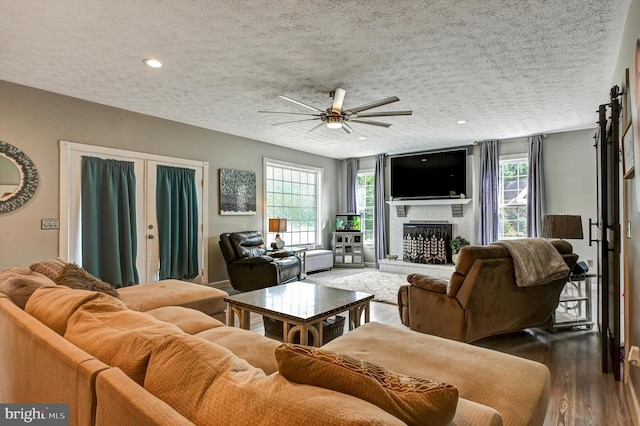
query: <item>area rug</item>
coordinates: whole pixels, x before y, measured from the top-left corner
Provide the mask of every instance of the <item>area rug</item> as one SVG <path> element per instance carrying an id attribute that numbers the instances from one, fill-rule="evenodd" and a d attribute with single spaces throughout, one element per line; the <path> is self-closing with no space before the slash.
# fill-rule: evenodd
<path id="1" fill-rule="evenodd" d="M 397 304 L 397 298 L 398 290 L 401 285 L 407 284 L 406 278 L 406 274 L 398 274 L 374 270 L 360 273 L 340 278 L 324 283 L 325 286 L 374 294 L 374 301 L 382 302 L 392 304 Z"/>

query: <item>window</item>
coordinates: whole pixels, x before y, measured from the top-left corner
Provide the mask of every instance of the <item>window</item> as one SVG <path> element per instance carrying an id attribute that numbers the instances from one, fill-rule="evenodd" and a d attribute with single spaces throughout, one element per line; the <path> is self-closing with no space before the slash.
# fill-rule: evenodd
<path id="1" fill-rule="evenodd" d="M 268 223 L 268 218 L 287 218 L 287 231 L 281 234 L 281 238 L 289 245 L 312 244 L 321 244 L 320 238 L 319 209 L 320 192 L 322 169 L 264 159 L 266 212 L 264 224 Z M 275 240 L 275 233 L 267 233 L 266 242 Z"/>
<path id="2" fill-rule="evenodd" d="M 499 219 L 498 239 L 504 239 L 522 238 L 527 237 L 527 190 L 528 168 L 528 161 L 526 157 L 519 156 L 515 158 L 505 158 L 500 160 L 499 175 L 499 201 L 498 210 Z"/>
<path id="3" fill-rule="evenodd" d="M 358 174 L 358 178 L 356 187 L 357 195 L 356 193 L 357 213 L 361 215 L 363 227 L 362 230 L 364 234 L 364 242 L 374 243 L 374 227 L 375 179 L 373 171 L 360 171 Z"/>

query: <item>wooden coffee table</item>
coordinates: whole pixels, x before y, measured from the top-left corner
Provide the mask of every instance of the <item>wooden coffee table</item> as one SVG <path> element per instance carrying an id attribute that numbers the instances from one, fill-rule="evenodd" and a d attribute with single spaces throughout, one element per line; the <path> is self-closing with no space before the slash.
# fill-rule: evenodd
<path id="1" fill-rule="evenodd" d="M 373 298 L 374 294 L 338 289 L 309 283 L 297 282 L 290 283 L 248 292 L 226 297 L 224 301 L 228 302 L 228 326 L 235 326 L 235 316 L 238 316 L 240 328 L 250 329 L 250 313 L 254 312 L 283 322 L 283 343 L 291 343 L 296 332 L 300 331 L 300 344 L 308 345 L 308 331 L 313 336 L 313 345 L 320 346 L 323 339 L 323 320 L 342 312 L 349 311 L 349 331 L 361 325 L 361 319 L 364 313 L 364 323 L 369 322 L 370 316 L 370 302 Z"/>

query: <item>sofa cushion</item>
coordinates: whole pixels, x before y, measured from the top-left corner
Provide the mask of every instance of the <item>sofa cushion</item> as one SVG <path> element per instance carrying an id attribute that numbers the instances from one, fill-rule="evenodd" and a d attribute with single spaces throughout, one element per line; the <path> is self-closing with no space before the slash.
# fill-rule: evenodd
<path id="1" fill-rule="evenodd" d="M 36 289 L 43 287 L 55 287 L 56 283 L 43 275 L 26 268 L 8 268 L 0 271 L 0 292 L 4 293 L 18 306 L 22 309 L 24 309 L 28 299 Z"/>
<path id="2" fill-rule="evenodd" d="M 320 270 L 329 269 L 333 268 L 333 254 L 332 250 L 320 249 L 307 250 L 304 255 L 305 263 L 305 269 L 307 273 L 316 271 Z"/>
<path id="3" fill-rule="evenodd" d="M 193 309 L 180 306 L 166 306 L 154 309 L 144 312 L 159 320 L 174 324 L 186 333 L 193 335 L 213 328 L 224 327 L 224 323 L 207 315 L 200 311 Z"/>
<path id="4" fill-rule="evenodd" d="M 227 348 L 237 356 L 245 360 L 253 366 L 262 369 L 267 375 L 277 371 L 277 363 L 275 357 L 275 349 L 281 344 L 278 340 L 271 339 L 255 332 L 234 327 L 218 327 L 220 328 L 210 329 L 197 334 L 197 336 L 223 347 Z"/>
<path id="5" fill-rule="evenodd" d="M 69 319 L 67 328 L 64 337 L 68 340 L 105 363 L 119 368 L 126 374 L 139 384 L 143 384 L 149 359 L 152 349 L 168 337 L 174 334 L 185 334 L 182 330 L 175 325 L 160 321 L 147 314 L 131 310 L 125 307 L 104 303 L 89 303 L 78 309 Z"/>
<path id="6" fill-rule="evenodd" d="M 323 349 L 293 344 L 283 344 L 275 350 L 279 373 L 289 380 L 297 383 L 313 385 L 352 395 L 376 405 L 410 425 L 448 425 L 455 415 L 458 398 L 458 392 L 455 387 L 427 379 L 408 376 L 392 372 L 381 366 L 357 359 L 347 355 L 334 353 Z"/>
<path id="7" fill-rule="evenodd" d="M 58 276 L 62 271 L 63 268 L 67 265 L 66 261 L 60 258 L 53 258 L 33 263 L 29 267 L 32 271 L 40 273 L 55 281 Z"/>
<path id="8" fill-rule="evenodd" d="M 228 350 L 198 337 L 186 335 L 172 335 L 152 351 L 144 384 L 145 389 L 168 404 L 195 424 L 221 424 L 275 426 L 288 425 L 322 426 L 327 425 L 370 425 L 374 424 L 397 425 L 403 424 L 400 420 L 375 406 L 351 396 L 316 387 L 291 383 L 277 373 L 269 376 L 233 354 Z"/>
<path id="9" fill-rule="evenodd" d="M 143 312 L 165 306 L 181 306 L 198 310 L 208 315 L 213 315 L 225 311 L 227 304 L 224 299 L 229 294 L 215 287 L 170 279 L 124 287 L 119 289 L 120 299 L 131 309 Z"/>
<path id="10" fill-rule="evenodd" d="M 70 263 L 65 265 L 59 275 L 53 280 L 59 285 L 63 285 L 74 289 L 78 289 L 101 292 L 117 298 L 119 295 L 115 288 L 109 284 L 92 275 L 84 269 L 73 263 Z"/>
<path id="11" fill-rule="evenodd" d="M 71 289 L 65 286 L 56 286 L 37 289 L 28 300 L 25 307 L 25 311 L 59 334 L 63 336 L 66 330 L 69 317 L 79 308 L 85 304 L 91 302 L 109 303 L 117 306 L 126 307 L 121 301 L 106 294 L 84 290 L 77 290 Z"/>
<path id="12" fill-rule="evenodd" d="M 503 418 L 506 425 L 544 424 L 549 399 L 550 377 L 549 369 L 543 364 L 476 346 L 375 322 L 369 322 L 328 343 L 323 348 L 334 352 L 347 354 L 388 368 L 403 374 L 420 377 L 429 377 L 441 382 L 450 383 L 458 388 L 460 398 L 470 400 L 497 410 Z"/>

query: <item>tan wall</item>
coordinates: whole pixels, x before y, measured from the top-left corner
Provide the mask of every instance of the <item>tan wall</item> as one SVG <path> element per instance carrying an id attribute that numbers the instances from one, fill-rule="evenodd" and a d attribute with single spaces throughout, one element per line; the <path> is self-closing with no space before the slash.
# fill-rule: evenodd
<path id="1" fill-rule="evenodd" d="M 59 217 L 59 139 L 68 141 L 209 162 L 209 282 L 227 280 L 226 270 L 218 245 L 218 235 L 223 232 L 264 229 L 262 222 L 263 188 L 262 170 L 264 157 L 324 168 L 324 188 L 339 188 L 339 161 L 227 134 L 135 113 L 10 83 L 0 80 L 0 139 L 19 148 L 31 158 L 39 173 L 40 183 L 33 199 L 17 210 L 0 216 L 0 269 L 10 266 L 26 266 L 35 261 L 58 255 L 58 230 L 40 230 L 40 219 Z M 258 214 L 251 216 L 220 216 L 218 212 L 218 172 L 220 168 L 256 171 Z M 339 198 L 338 191 L 325 191 L 322 201 L 322 216 L 325 223 L 324 237 L 327 247 L 330 235 L 330 220 L 336 213 Z"/>
<path id="2" fill-rule="evenodd" d="M 631 238 L 626 240 L 626 257 L 628 267 L 625 294 L 625 323 L 627 328 L 625 332 L 627 346 L 631 345 L 640 346 L 640 211 L 640 200 L 636 199 L 640 191 L 640 174 L 636 165 L 635 177 L 624 181 L 624 192 L 626 199 L 626 210 L 627 218 L 631 225 Z M 622 85 L 625 69 L 629 67 L 631 76 L 631 92 L 640 93 L 636 89 L 633 74 L 635 58 L 636 41 L 640 36 L 639 24 L 640 20 L 640 0 L 632 0 L 628 12 L 615 70 L 613 77 L 612 85 Z M 628 371 L 631 385 L 634 390 L 636 398 L 640 398 L 640 367 L 631 366 Z M 640 126 L 636 121 L 638 117 L 634 117 L 634 126 Z M 623 225 L 623 234 L 626 234 L 626 226 Z M 603 93 L 603 100 L 606 99 L 606 93 Z M 636 148 L 636 158 L 638 153 Z M 636 137 L 640 136 L 637 132 Z"/>
<path id="3" fill-rule="evenodd" d="M 546 214 L 567 214 L 580 215 L 582 219 L 584 238 L 580 240 L 569 240 L 581 261 L 591 262 L 590 270 L 595 272 L 597 249 L 596 244 L 589 246 L 588 236 L 589 230 L 589 217 L 595 222 L 597 217 L 597 203 L 596 152 L 593 146 L 595 130 L 593 129 L 550 134 L 543 141 L 543 148 L 545 183 L 547 191 L 546 206 Z"/>

